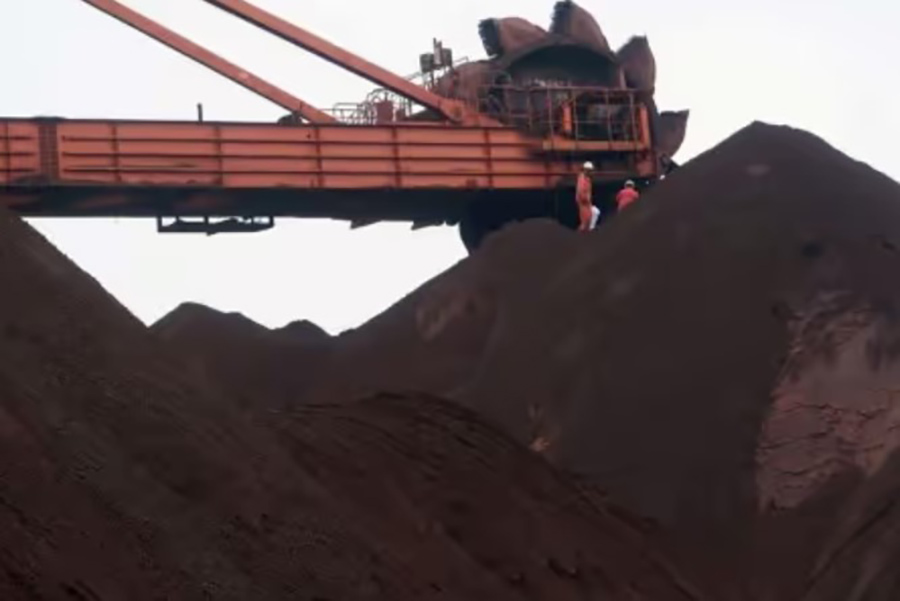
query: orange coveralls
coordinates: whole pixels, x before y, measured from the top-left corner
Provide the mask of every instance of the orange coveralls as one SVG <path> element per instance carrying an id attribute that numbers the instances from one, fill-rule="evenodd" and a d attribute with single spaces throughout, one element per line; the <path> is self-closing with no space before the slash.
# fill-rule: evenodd
<path id="1" fill-rule="evenodd" d="M 590 228 L 590 224 L 592 216 L 591 210 L 592 204 L 592 183 L 590 178 L 586 173 L 582 172 L 578 176 L 576 188 L 576 202 L 578 206 L 579 216 L 579 231 L 588 231 Z"/>
<path id="2" fill-rule="evenodd" d="M 640 195 L 635 189 L 626 187 L 619 191 L 616 196 L 617 210 L 622 210 L 630 204 L 638 199 Z"/>

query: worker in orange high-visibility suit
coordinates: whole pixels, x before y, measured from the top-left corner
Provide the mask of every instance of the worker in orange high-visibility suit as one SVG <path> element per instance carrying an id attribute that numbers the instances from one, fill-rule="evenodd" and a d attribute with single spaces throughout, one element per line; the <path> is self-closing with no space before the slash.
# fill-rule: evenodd
<path id="1" fill-rule="evenodd" d="M 620 211 L 638 199 L 640 195 L 636 189 L 633 180 L 627 180 L 624 187 L 617 193 L 616 198 L 617 211 Z"/>
<path id="2" fill-rule="evenodd" d="M 591 176 L 595 166 L 590 162 L 586 162 L 578 176 L 576 187 L 576 202 L 578 207 L 579 217 L 579 224 L 578 231 L 589 231 L 595 226 L 599 212 L 593 204 L 592 199 L 592 183 Z"/>

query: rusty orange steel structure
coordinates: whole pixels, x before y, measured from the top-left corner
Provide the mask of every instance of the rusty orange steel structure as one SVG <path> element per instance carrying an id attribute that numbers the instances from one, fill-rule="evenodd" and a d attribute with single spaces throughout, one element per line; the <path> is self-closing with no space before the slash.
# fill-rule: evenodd
<path id="1" fill-rule="evenodd" d="M 567 190 L 581 161 L 590 159 L 599 166 L 598 181 L 618 182 L 627 178 L 654 179 L 659 169 L 651 139 L 648 111 L 632 91 L 564 86 L 529 90 L 494 85 L 490 99 L 515 97 L 502 111 L 490 110 L 482 99 L 448 98 L 398 76 L 242 0 L 204 0 L 367 79 L 391 95 L 422 108 L 418 116 L 398 111 L 357 111 L 352 115 L 320 110 L 113 0 L 82 0 L 287 109 L 291 118 L 279 123 L 37 119 L 0 119 L 0 203 L 26 216 L 126 216 L 178 217 L 173 231 L 221 231 L 265 228 L 246 218 L 291 216 L 344 218 L 358 224 L 384 220 L 406 220 L 417 226 L 491 219 L 482 207 L 498 207 L 504 218 L 546 215 L 569 203 L 568 191 L 561 202 L 558 190 Z M 594 137 L 571 130 L 581 103 L 599 99 L 614 110 L 603 115 L 609 135 Z M 576 119 L 575 128 L 590 131 L 591 119 Z M 239 217 L 214 227 L 209 217 Z M 199 225 L 181 221 L 191 216 L 205 219 Z"/>

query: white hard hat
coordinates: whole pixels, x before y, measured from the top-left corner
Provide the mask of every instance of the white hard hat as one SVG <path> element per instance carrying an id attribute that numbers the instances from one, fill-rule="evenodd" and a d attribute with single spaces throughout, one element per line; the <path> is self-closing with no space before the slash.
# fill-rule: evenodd
<path id="1" fill-rule="evenodd" d="M 634 181 L 632 180 L 628 180 L 625 182 L 625 186 L 628 187 L 634 187 L 635 185 Z"/>
<path id="2" fill-rule="evenodd" d="M 584 163 L 583 168 L 586 170 L 594 170 L 594 166 L 592 162 L 588 161 Z"/>

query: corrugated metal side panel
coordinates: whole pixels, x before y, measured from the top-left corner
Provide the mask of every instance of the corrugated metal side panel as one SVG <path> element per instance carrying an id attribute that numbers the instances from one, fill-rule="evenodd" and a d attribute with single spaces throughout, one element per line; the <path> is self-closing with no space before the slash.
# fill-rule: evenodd
<path id="1" fill-rule="evenodd" d="M 20 182 L 34 181 L 42 176 L 41 163 L 40 127 L 37 122 L 16 120 L 0 120 L 0 186 L 7 186 Z"/>
<path id="2" fill-rule="evenodd" d="M 59 175 L 64 184 L 146 186 L 210 186 L 228 188 L 270 188 L 285 187 L 305 189 L 439 188 L 545 187 L 551 179 L 567 174 L 564 166 L 536 157 L 537 143 L 510 129 L 418 126 L 333 126 L 325 125 L 283 126 L 231 124 L 71 121 L 58 124 Z"/>

